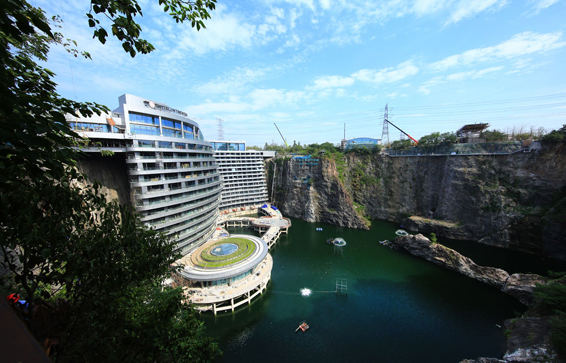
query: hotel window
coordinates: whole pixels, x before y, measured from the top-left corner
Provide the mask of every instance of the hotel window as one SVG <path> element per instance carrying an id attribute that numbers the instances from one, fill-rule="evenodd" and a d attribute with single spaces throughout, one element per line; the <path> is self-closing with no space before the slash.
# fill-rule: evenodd
<path id="1" fill-rule="evenodd" d="M 78 131 L 93 132 L 106 132 L 104 133 L 110 132 L 109 125 L 98 124 L 88 123 L 81 123 L 71 122 L 70 125 L 71 129 Z"/>
<path id="2" fill-rule="evenodd" d="M 173 143 L 171 142 L 160 141 L 159 143 L 159 147 L 162 148 L 173 148 Z"/>
<path id="3" fill-rule="evenodd" d="M 173 137 L 182 138 L 182 134 L 181 131 L 174 130 L 168 129 L 163 129 L 162 132 L 163 136 L 168 137 Z"/>
<path id="4" fill-rule="evenodd" d="M 154 141 L 144 140 L 138 140 L 139 146 L 140 147 L 155 147 Z"/>
<path id="5" fill-rule="evenodd" d="M 130 122 L 144 123 L 149 124 L 155 125 L 159 125 L 159 118 L 155 116 L 152 116 L 134 113 L 130 112 L 129 114 L 129 118 Z"/>
<path id="6" fill-rule="evenodd" d="M 164 127 L 168 127 L 177 129 L 181 129 L 181 122 L 177 121 L 170 120 L 168 119 L 162 118 L 162 126 Z"/>
<path id="7" fill-rule="evenodd" d="M 133 134 L 138 134 L 151 135 L 160 136 L 159 129 L 160 128 L 150 126 L 136 125 L 130 125 L 130 132 Z"/>

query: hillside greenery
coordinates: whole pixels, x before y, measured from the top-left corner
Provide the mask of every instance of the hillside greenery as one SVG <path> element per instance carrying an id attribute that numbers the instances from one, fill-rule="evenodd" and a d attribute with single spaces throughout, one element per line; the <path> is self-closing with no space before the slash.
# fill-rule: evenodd
<path id="1" fill-rule="evenodd" d="M 56 91 L 53 73 L 37 63 L 47 60 L 50 45 L 63 45 L 73 55 L 91 56 L 69 48 L 77 43 L 62 38 L 42 11 L 23 0 L 5 0 L 0 2 L 0 81 L 2 99 L 0 110 L 0 247 L 1 293 L 18 293 L 27 305 L 13 304 L 14 311 L 41 345 L 51 346 L 51 358 L 58 362 L 163 362 L 210 361 L 220 353 L 217 344 L 203 335 L 203 326 L 190 306 L 185 304 L 183 290 L 162 286 L 163 279 L 171 274 L 169 265 L 179 257 L 172 242 L 164 236 L 143 226 L 132 208 L 108 201 L 97 184 L 90 185 L 76 167 L 80 154 L 73 146 L 79 136 L 70 129 L 65 119 L 66 114 L 81 117 L 109 110 L 96 103 L 81 103 L 63 98 Z M 124 50 L 133 55 L 151 50 L 139 37 L 141 29 L 132 19 L 142 11 L 137 2 L 108 0 L 103 3 L 92 1 L 91 14 L 106 15 L 115 20 L 112 31 L 124 44 Z M 190 14 L 203 4 L 183 10 L 181 1 L 168 0 L 159 2 L 170 7 L 175 16 L 191 18 Z M 94 21 L 95 35 L 104 43 L 106 37 L 96 21 Z M 195 21 L 206 16 L 202 12 Z"/>

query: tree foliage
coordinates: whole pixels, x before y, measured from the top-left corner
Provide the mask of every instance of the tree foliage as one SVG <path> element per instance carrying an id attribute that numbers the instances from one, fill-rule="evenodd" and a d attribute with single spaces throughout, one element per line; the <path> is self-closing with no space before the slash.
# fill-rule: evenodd
<path id="1" fill-rule="evenodd" d="M 103 16 L 111 21 L 111 33 L 121 41 L 123 49 L 133 57 L 139 52 L 145 54 L 152 52 L 155 49 L 153 45 L 146 40 L 140 38 L 142 30 L 141 26 L 134 20 L 136 16 L 143 16 L 142 9 L 136 0 L 91 0 L 90 10 L 86 15 L 89 27 L 94 28 L 94 37 L 104 44 L 106 41 L 109 33 L 98 18 Z M 216 0 L 197 0 L 193 1 L 185 0 L 159 0 L 159 5 L 177 22 L 190 22 L 192 27 L 198 30 L 205 27 L 204 20 L 210 19 L 210 11 L 214 10 L 216 5 Z"/>
<path id="2" fill-rule="evenodd" d="M 508 136 L 504 133 L 498 130 L 487 130 L 482 132 L 482 137 L 484 138 L 486 142 L 493 142 L 506 141 Z"/>
<path id="3" fill-rule="evenodd" d="M 552 326 L 551 339 L 554 347 L 562 358 L 566 357 L 566 285 L 564 285 L 564 278 L 562 277 L 546 285 L 537 284 L 534 294 L 537 304 L 534 309 L 541 315 L 552 315 L 551 326 Z"/>
<path id="4" fill-rule="evenodd" d="M 444 133 L 435 132 L 428 135 L 423 136 L 419 141 L 419 146 L 423 147 L 446 146 L 453 144 L 457 142 L 457 138 L 455 134 L 450 132 Z"/>
<path id="5" fill-rule="evenodd" d="M 551 132 L 544 136 L 543 135 L 542 141 L 546 143 L 557 143 L 566 142 L 566 125 L 563 125 L 560 129 L 551 131 Z"/>
<path id="6" fill-rule="evenodd" d="M 392 150 L 405 150 L 413 146 L 414 146 L 412 141 L 410 140 L 395 140 L 397 141 L 393 141 L 390 146 Z"/>
<path id="7" fill-rule="evenodd" d="M 202 325 L 195 317 L 191 308 L 182 302 L 182 290 L 161 287 L 160 283 L 169 273 L 169 266 L 177 257 L 172 243 L 163 236 L 142 226 L 139 218 L 131 208 L 107 201 L 97 185 L 89 186 L 75 167 L 79 153 L 73 147 L 73 139 L 80 137 L 70 129 L 64 115 L 88 116 L 108 109 L 95 103 L 80 103 L 60 97 L 56 92 L 53 73 L 37 64 L 36 59 L 46 60 L 50 43 L 66 43 L 52 29 L 44 13 L 23 0 L 3 0 L 0 4 L 0 92 L 3 101 L 0 105 L 0 202 L 0 271 L 9 272 L 2 277 L 2 286 L 20 294 L 29 303 L 27 308 L 18 310 L 34 336 L 43 344 L 46 339 L 55 339 L 59 342 L 52 351 L 54 359 L 61 362 L 90 361 L 160 362 L 209 360 L 218 353 L 217 345 L 202 336 Z M 107 1 L 108 6 L 123 6 L 121 1 Z"/>

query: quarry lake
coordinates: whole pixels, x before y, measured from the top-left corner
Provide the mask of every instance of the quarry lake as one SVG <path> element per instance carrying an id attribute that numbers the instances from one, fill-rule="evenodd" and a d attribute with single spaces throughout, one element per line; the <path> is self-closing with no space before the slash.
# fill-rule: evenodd
<path id="1" fill-rule="evenodd" d="M 220 361 L 231 362 L 267 361 L 274 362 L 351 362 L 458 362 L 463 359 L 482 357 L 501 357 L 506 349 L 503 322 L 526 310 L 517 300 L 489 286 L 456 273 L 449 271 L 401 251 L 396 251 L 379 244 L 380 239 L 394 239 L 398 224 L 373 220 L 370 232 L 292 219 L 292 226 L 271 251 L 274 261 L 271 281 L 266 292 L 249 305 L 238 309 L 233 313 L 203 314 L 208 334 L 218 339 L 224 354 Z M 470 242 L 448 241 L 438 238 L 440 242 L 486 264 L 507 269 L 511 272 L 545 272 L 547 268 L 547 261 Z M 343 237 L 348 244 L 340 251 L 325 242 L 330 237 Z M 337 278 L 347 279 L 347 294 L 341 295 L 334 294 Z M 294 331 L 303 319 L 309 323 L 310 329 L 304 333 Z M 252 230 L 235 228 L 229 232 L 253 234 Z M 302 296 L 300 291 L 303 287 L 313 290 L 309 296 Z"/>

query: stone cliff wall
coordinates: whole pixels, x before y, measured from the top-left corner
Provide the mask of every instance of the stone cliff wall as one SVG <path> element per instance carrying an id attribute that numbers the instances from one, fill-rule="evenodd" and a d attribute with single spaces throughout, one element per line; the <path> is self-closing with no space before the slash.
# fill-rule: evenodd
<path id="1" fill-rule="evenodd" d="M 370 155 L 333 155 L 325 157 L 315 166 L 299 167 L 297 162 L 279 158 L 275 170 L 275 199 L 281 206 L 285 214 L 310 221 L 321 221 L 350 227 L 365 228 L 359 215 L 372 219 L 384 219 L 401 223 L 410 229 L 425 233 L 433 232 L 450 238 L 473 240 L 492 245 L 546 255 L 566 260 L 566 240 L 564 234 L 566 226 L 566 149 L 565 145 L 544 148 L 538 152 L 490 156 L 444 156 L 390 157 L 382 154 Z M 309 183 L 302 182 L 308 177 Z"/>
<path id="2" fill-rule="evenodd" d="M 271 196 L 271 201 L 280 208 L 285 216 L 302 219 L 311 222 L 320 221 L 345 227 L 368 229 L 367 223 L 356 210 L 352 198 L 339 180 L 335 163 L 329 160 L 318 159 L 317 165 L 301 165 L 297 162 L 279 158 L 270 162 L 269 168 L 271 172 L 269 180 L 270 187 L 274 176 L 275 182 L 274 195 Z"/>
<path id="3" fill-rule="evenodd" d="M 131 199 L 130 196 L 130 188 L 127 170 L 125 160 L 123 155 L 119 154 L 112 156 L 105 156 L 89 153 L 79 162 L 79 170 L 86 174 L 89 182 L 92 183 L 96 180 L 101 186 L 101 190 L 106 194 L 109 201 L 115 199 L 121 204 L 129 204 Z"/>

